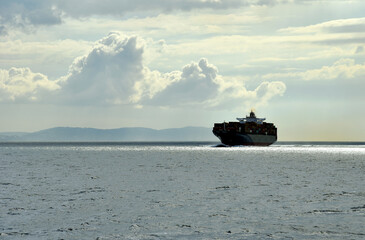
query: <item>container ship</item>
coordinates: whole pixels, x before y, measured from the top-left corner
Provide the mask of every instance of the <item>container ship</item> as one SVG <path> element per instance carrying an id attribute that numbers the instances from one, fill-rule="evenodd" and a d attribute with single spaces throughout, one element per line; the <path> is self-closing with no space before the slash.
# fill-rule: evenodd
<path id="1" fill-rule="evenodd" d="M 250 115 L 245 118 L 237 118 L 238 122 L 231 122 L 215 123 L 212 131 L 214 135 L 220 139 L 222 143 L 229 146 L 240 145 L 245 145 L 266 146 L 270 145 L 277 140 L 277 128 L 271 123 L 264 122 L 265 118 L 257 118 L 254 112 L 251 109 Z"/>

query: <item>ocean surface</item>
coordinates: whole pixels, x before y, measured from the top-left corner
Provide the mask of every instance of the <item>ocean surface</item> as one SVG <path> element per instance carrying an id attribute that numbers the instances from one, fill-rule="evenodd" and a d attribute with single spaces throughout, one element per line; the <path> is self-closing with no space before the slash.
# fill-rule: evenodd
<path id="1" fill-rule="evenodd" d="M 365 143 L 280 143 L 267 147 L 215 147 L 215 143 L 196 142 L 192 143 L 0 143 L 0 239 L 190 239 L 365 239 Z"/>

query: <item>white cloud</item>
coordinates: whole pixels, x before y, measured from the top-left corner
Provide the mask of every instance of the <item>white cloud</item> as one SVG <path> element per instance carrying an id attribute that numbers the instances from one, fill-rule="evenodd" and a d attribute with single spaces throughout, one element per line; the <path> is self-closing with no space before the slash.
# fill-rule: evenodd
<path id="1" fill-rule="evenodd" d="M 301 27 L 291 27 L 283 29 L 280 29 L 279 32 L 290 33 L 300 34 L 315 33 L 325 32 L 334 33 L 354 33 L 358 32 L 361 33 L 365 31 L 365 18 L 351 18 L 349 19 L 340 19 L 324 22 L 317 24 Z"/>
<path id="2" fill-rule="evenodd" d="M 93 105 L 113 104 L 132 105 L 140 108 L 144 105 L 159 106 L 197 106 L 205 108 L 218 106 L 232 100 L 265 103 L 274 96 L 281 95 L 285 92 L 285 85 L 281 82 L 264 82 L 254 90 L 250 91 L 246 89 L 242 80 L 225 78 L 218 73 L 218 68 L 203 58 L 197 63 L 193 62 L 185 66 L 180 70 L 163 73 L 155 70 L 151 70 L 145 65 L 144 60 L 145 41 L 135 36 L 126 36 L 119 32 L 112 32 L 107 36 L 101 39 L 95 45 L 86 55 L 76 58 L 69 68 L 69 73 L 56 81 L 49 81 L 45 75 L 31 72 L 28 68 L 22 69 L 12 69 L 8 72 L 2 71 L 1 89 L 4 93 L 1 101 L 21 99 L 37 100 L 45 90 L 52 94 L 58 88 L 57 95 L 49 95 L 47 101 L 59 104 L 65 103 Z"/>
<path id="3" fill-rule="evenodd" d="M 144 41 L 134 36 L 131 37 L 125 36 L 119 32 L 112 32 L 106 37 L 100 40 L 88 54 L 82 57 L 77 58 L 70 67 L 69 74 L 62 79 L 62 90 L 60 93 L 67 101 L 88 103 L 117 104 L 135 104 L 170 105 L 180 105 L 203 101 L 214 97 L 217 93 L 219 86 L 215 81 L 218 77 L 216 68 L 212 65 L 208 64 L 207 60 L 203 59 L 198 64 L 194 63 L 185 66 L 182 71 L 174 71 L 167 73 L 162 73 L 158 71 L 153 71 L 144 65 L 143 56 L 145 46 Z"/>
<path id="4" fill-rule="evenodd" d="M 286 85 L 282 82 L 281 81 L 269 82 L 266 81 L 262 83 L 255 89 L 256 97 L 260 100 L 260 104 L 267 104 L 268 101 L 275 96 L 278 95 L 282 96 L 286 90 Z"/>
<path id="5" fill-rule="evenodd" d="M 280 79 L 287 78 L 307 80 L 330 80 L 340 78 L 349 79 L 365 75 L 365 64 L 355 64 L 355 60 L 346 58 L 347 59 L 341 59 L 337 61 L 331 66 L 324 66 L 320 68 L 316 69 L 311 69 L 306 71 L 298 72 L 279 73 L 269 74 L 263 76 L 264 79 Z"/>
<path id="6" fill-rule="evenodd" d="M 0 101 L 6 102 L 9 101 L 36 101 L 40 99 L 43 94 L 54 91 L 60 88 L 56 81 L 52 81 L 48 80 L 47 76 L 40 73 L 34 73 L 28 68 L 12 68 L 8 70 L 0 69 Z"/>
<path id="7" fill-rule="evenodd" d="M 62 89 L 61 94 L 66 97 L 69 101 L 91 103 L 99 102 L 110 103 L 123 103 L 125 104 L 130 102 L 130 98 L 134 93 L 134 84 L 144 79 L 143 52 L 143 47 L 142 43 L 137 43 L 137 37 L 134 36 L 130 37 L 124 36 L 118 32 L 112 32 L 106 37 L 100 40 L 87 55 L 75 59 L 69 70 L 69 74 L 62 79 Z"/>
<path id="8" fill-rule="evenodd" d="M 289 39 L 288 40 L 300 42 L 307 42 L 316 44 L 329 45 L 356 44 L 363 43 L 365 42 L 365 18 L 351 18 L 347 19 L 340 19 L 324 22 L 317 24 L 307 26 L 297 27 L 291 27 L 280 29 L 279 28 L 278 33 L 288 34 L 290 35 L 285 37 Z"/>
<path id="9" fill-rule="evenodd" d="M 45 36 L 40 36 L 37 41 L 24 41 L 20 40 L 0 42 L 0 67 L 7 69 L 15 66 L 20 67 L 26 66 L 30 68 L 34 71 L 37 71 L 47 75 L 50 79 L 54 79 L 65 74 L 68 67 L 75 57 L 79 56 L 88 52 L 92 44 L 86 41 L 79 41 L 67 39 L 55 41 L 44 41 Z"/>
<path id="10" fill-rule="evenodd" d="M 343 78 L 348 79 L 363 75 L 365 75 L 365 64 L 355 64 L 355 61 L 352 59 L 340 59 L 331 66 L 325 66 L 319 69 L 309 70 L 301 74 L 303 79 L 306 80 L 330 79 Z"/>
<path id="11" fill-rule="evenodd" d="M 168 81 L 164 88 L 152 97 L 140 103 L 148 105 L 183 107 L 186 106 L 192 107 L 207 108 L 225 107 L 230 109 L 245 104 L 250 107 L 255 107 L 265 105 L 275 96 L 282 96 L 286 90 L 286 86 L 282 81 L 270 82 L 262 82 L 255 90 L 248 90 L 245 86 L 243 79 L 230 79 L 218 74 L 218 70 L 216 66 L 208 63 L 207 59 L 202 58 L 198 63 L 194 62 L 183 67 L 182 71 L 177 71 L 164 75 L 165 79 L 168 75 L 172 81 Z"/>
<path id="12" fill-rule="evenodd" d="M 278 96 L 283 96 L 286 90 L 286 86 L 284 82 L 278 81 L 269 82 L 267 81 L 261 82 L 255 89 L 249 90 L 242 81 L 237 81 L 237 79 L 233 79 L 225 82 L 225 86 L 217 98 L 211 101 L 211 106 L 214 107 L 219 108 L 223 107 L 229 109 L 238 107 L 241 108 L 249 109 L 253 107 L 257 108 L 261 106 L 266 106 L 273 97 Z"/>
<path id="13" fill-rule="evenodd" d="M 197 63 L 194 62 L 183 67 L 182 71 L 178 70 L 166 73 L 150 70 L 144 63 L 144 41 L 134 36 L 130 37 L 124 35 L 119 32 L 112 32 L 106 37 L 99 41 L 87 55 L 76 59 L 70 68 L 69 75 L 62 80 L 63 84 L 61 93 L 67 101 L 98 104 L 134 104 L 139 107 L 143 105 L 166 106 L 177 106 L 198 105 L 204 107 L 210 107 L 219 105 L 228 100 L 240 98 L 247 101 L 266 102 L 275 95 L 281 95 L 285 90 L 285 85 L 281 83 L 280 91 L 274 89 L 277 83 L 264 83 L 253 91 L 249 91 L 244 87 L 244 82 L 225 80 L 223 76 L 219 75 L 217 67 L 211 64 L 204 58 Z"/>
<path id="14" fill-rule="evenodd" d="M 204 102 L 217 97 L 220 88 L 219 79 L 222 77 L 218 75 L 218 71 L 216 67 L 208 63 L 207 59 L 202 59 L 197 63 L 191 63 L 182 68 L 182 72 L 174 72 L 174 81 L 169 84 L 164 90 L 154 96 L 150 102 L 152 104 L 174 106 L 192 104 L 204 104 Z"/>

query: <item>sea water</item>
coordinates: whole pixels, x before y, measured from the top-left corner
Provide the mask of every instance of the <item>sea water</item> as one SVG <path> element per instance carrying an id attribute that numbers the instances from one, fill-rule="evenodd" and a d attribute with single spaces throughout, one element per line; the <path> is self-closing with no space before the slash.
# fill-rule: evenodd
<path id="1" fill-rule="evenodd" d="M 1 143 L 0 148 L 0 239 L 365 239 L 365 145 L 337 144 L 277 144 L 267 147 L 240 147 L 220 148 L 214 147 L 214 143 Z"/>

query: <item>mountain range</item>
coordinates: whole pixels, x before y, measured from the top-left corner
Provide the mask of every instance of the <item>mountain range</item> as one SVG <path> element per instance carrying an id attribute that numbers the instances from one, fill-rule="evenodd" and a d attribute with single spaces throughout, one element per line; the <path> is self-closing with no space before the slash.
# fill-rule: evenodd
<path id="1" fill-rule="evenodd" d="M 92 141 L 90 142 L 97 141 L 219 141 L 212 133 L 211 128 L 197 127 L 172 128 L 159 130 L 148 128 L 137 127 L 132 128 L 104 129 L 69 127 L 57 127 L 29 133 L 19 132 L 8 132 L 0 133 L 0 142 L 19 141 Z"/>

